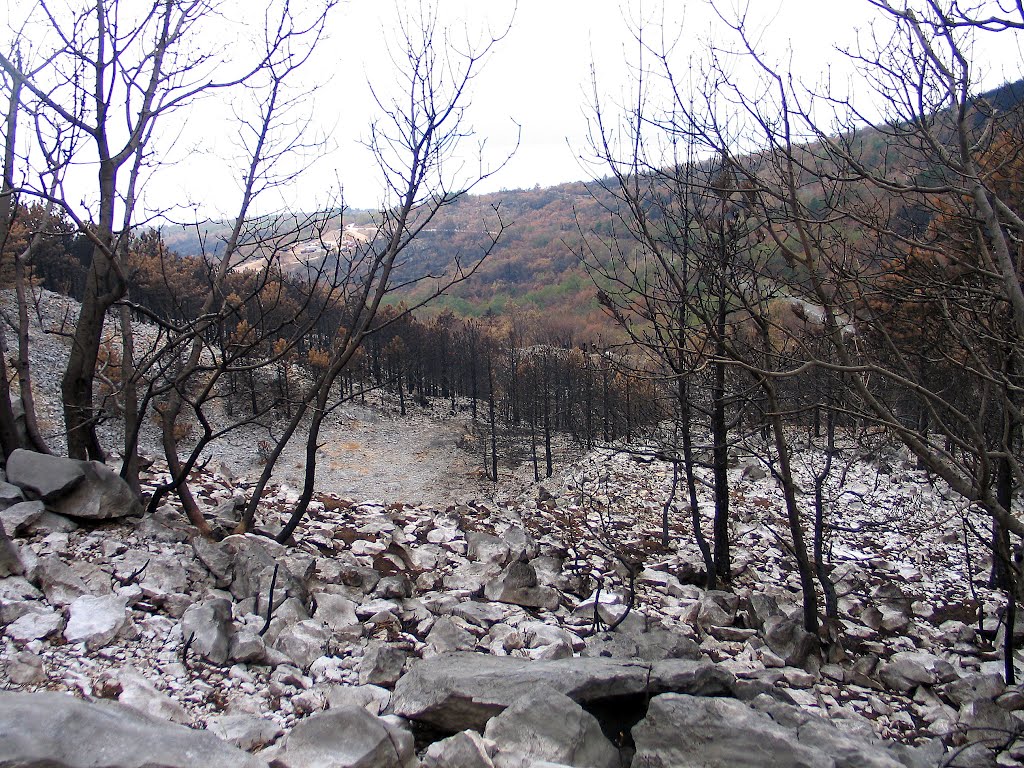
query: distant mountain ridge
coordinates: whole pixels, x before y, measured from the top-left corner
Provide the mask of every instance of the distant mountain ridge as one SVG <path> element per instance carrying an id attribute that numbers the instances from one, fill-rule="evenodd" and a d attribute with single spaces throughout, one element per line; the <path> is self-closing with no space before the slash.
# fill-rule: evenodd
<path id="1" fill-rule="evenodd" d="M 457 253 L 468 259 L 483 246 L 499 215 L 506 228 L 496 247 L 471 280 L 460 285 L 436 301 L 434 307 L 447 308 L 464 315 L 500 314 L 513 306 L 550 312 L 574 319 L 581 331 L 599 333 L 607 322 L 597 301 L 595 287 L 579 262 L 585 235 L 595 241 L 612 233 L 611 196 L 605 187 L 609 180 L 589 181 L 465 196 L 441 210 L 408 251 L 407 270 L 442 269 Z M 1007 112 L 1024 102 L 1024 79 L 988 91 L 977 98 L 997 110 Z M 373 211 L 354 210 L 345 212 L 344 222 L 327 229 L 330 236 L 340 238 L 342 227 L 352 227 L 354 232 L 372 232 Z M 164 231 L 165 243 L 182 255 L 200 255 L 197 233 Z M 885 145 L 880 134 L 866 127 L 858 139 L 869 153 L 883 157 Z M 299 273 L 316 260 L 284 259 L 286 270 Z M 430 286 L 414 285 L 402 295 L 411 300 L 426 293 Z M 210 224 L 207 240 L 208 252 L 219 231 L 226 231 L 226 225 Z M 914 227 L 927 226 L 927 221 L 912 220 Z"/>

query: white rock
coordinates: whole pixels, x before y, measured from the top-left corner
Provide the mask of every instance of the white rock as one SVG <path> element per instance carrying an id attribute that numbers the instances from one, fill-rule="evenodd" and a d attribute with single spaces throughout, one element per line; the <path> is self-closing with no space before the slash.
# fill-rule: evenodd
<path id="1" fill-rule="evenodd" d="M 84 642 L 88 649 L 94 650 L 110 643 L 125 627 L 128 621 L 126 613 L 126 599 L 117 595 L 96 596 L 84 595 L 72 601 L 68 609 L 69 617 L 64 632 L 65 639 L 70 643 Z"/>

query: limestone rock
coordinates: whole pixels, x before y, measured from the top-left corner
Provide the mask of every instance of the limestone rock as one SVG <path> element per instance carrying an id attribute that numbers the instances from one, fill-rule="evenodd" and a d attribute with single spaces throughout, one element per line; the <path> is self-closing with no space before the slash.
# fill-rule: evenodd
<path id="1" fill-rule="evenodd" d="M 698 695 L 721 695 L 733 692 L 735 678 L 724 669 L 709 662 L 670 660 L 648 663 L 598 657 L 532 661 L 527 659 L 472 653 L 453 653 L 415 662 L 395 687 L 392 706 L 396 714 L 433 725 L 450 732 L 468 729 L 482 731 L 487 721 L 539 684 L 546 684 L 581 704 L 637 694 L 655 694 L 670 691 L 686 692 Z"/>
<path id="2" fill-rule="evenodd" d="M 190 768 L 266 768 L 265 762 L 221 741 L 212 734 L 153 719 L 122 705 L 106 702 L 88 703 L 63 694 L 48 692 L 25 694 L 0 692 L 0 764 L 15 766 L 46 766 L 50 768 Z"/>
<path id="3" fill-rule="evenodd" d="M 425 657 L 434 656 L 445 653 L 457 651 L 466 651 L 474 649 L 476 645 L 476 637 L 469 632 L 449 617 L 441 617 L 436 621 L 425 639 L 428 647 L 424 651 Z"/>
<path id="4" fill-rule="evenodd" d="M 83 595 L 72 602 L 68 609 L 69 616 L 64 632 L 65 639 L 70 643 L 84 642 L 88 650 L 95 650 L 109 644 L 118 635 L 128 622 L 126 614 L 126 599 L 118 595 L 109 595 L 97 597 L 89 595 Z"/>
<path id="5" fill-rule="evenodd" d="M 141 515 L 143 510 L 140 503 L 126 482 L 115 472 L 99 461 L 79 462 L 84 478 L 74 489 L 49 504 L 53 511 L 65 516 L 93 520 L 102 520 Z"/>
<path id="6" fill-rule="evenodd" d="M 979 699 L 994 701 L 1007 689 L 1001 675 L 989 673 L 990 674 L 974 673 L 952 681 L 941 688 L 941 694 L 957 707 Z"/>
<path id="7" fill-rule="evenodd" d="M 230 587 L 232 595 L 239 601 L 254 597 L 263 607 L 269 596 L 270 586 L 274 578 L 275 565 L 277 568 L 277 576 L 275 584 L 274 603 L 275 608 L 289 598 L 295 598 L 304 604 L 308 596 L 305 578 L 311 577 L 315 566 L 315 561 L 311 558 L 304 560 L 290 558 L 287 548 L 270 539 L 252 534 L 227 536 L 219 545 L 231 558 L 232 581 Z"/>
<path id="8" fill-rule="evenodd" d="M 805 631 L 800 620 L 782 615 L 769 616 L 765 621 L 763 633 L 765 642 L 769 649 L 779 657 L 787 666 L 796 667 L 802 667 L 808 659 L 819 647 L 819 642 L 817 636 Z"/>
<path id="9" fill-rule="evenodd" d="M 697 605 L 696 621 L 703 626 L 729 627 L 733 625 L 738 607 L 738 597 L 733 593 L 708 589 L 703 595 Z"/>
<path id="10" fill-rule="evenodd" d="M 458 733 L 444 740 L 432 743 L 427 749 L 422 760 L 423 768 L 495 768 L 491 757 L 495 747 L 488 743 L 476 732 L 467 730 Z"/>
<path id="11" fill-rule="evenodd" d="M 393 646 L 375 641 L 368 645 L 359 665 L 359 682 L 364 685 L 370 684 L 391 687 L 399 680 L 408 656 L 406 652 Z"/>
<path id="12" fill-rule="evenodd" d="M 328 691 L 327 697 L 329 708 L 335 709 L 347 706 L 359 706 L 364 708 L 372 714 L 378 715 L 385 711 L 391 699 L 391 692 L 384 688 L 374 685 L 358 685 L 354 686 L 334 685 Z"/>
<path id="13" fill-rule="evenodd" d="M 191 724 L 192 719 L 181 705 L 156 688 L 156 686 L 135 669 L 128 667 L 109 674 L 121 690 L 116 700 L 120 703 L 156 719 L 187 725 Z"/>
<path id="14" fill-rule="evenodd" d="M 783 705 L 771 704 L 772 713 L 763 712 L 740 701 L 726 698 L 700 698 L 686 695 L 666 694 L 653 698 L 646 718 L 631 730 L 637 749 L 632 765 L 664 765 L 679 768 L 834 768 L 841 766 L 864 768 L 905 768 L 903 764 L 880 745 L 845 734 L 824 721 Z"/>
<path id="15" fill-rule="evenodd" d="M 12 655 L 5 664 L 4 670 L 10 681 L 17 685 L 32 685 L 40 683 L 46 680 L 46 674 L 44 660 L 39 656 L 28 651 L 22 651 Z"/>
<path id="16" fill-rule="evenodd" d="M 68 605 L 78 598 L 90 593 L 89 587 L 73 568 L 66 564 L 57 555 L 47 555 L 39 559 L 32 573 L 32 577 L 46 596 L 47 601 L 55 606 L 60 607 Z"/>
<path id="17" fill-rule="evenodd" d="M 9 536 L 14 537 L 22 535 L 40 518 L 46 509 L 42 501 L 22 501 L 0 511 L 0 524 Z"/>
<path id="18" fill-rule="evenodd" d="M 471 531 L 466 533 L 467 556 L 471 561 L 494 564 L 504 566 L 510 561 L 510 549 L 508 544 L 500 538 L 486 533 Z"/>
<path id="19" fill-rule="evenodd" d="M 9 457 L 6 466 L 8 481 L 37 499 L 48 501 L 63 497 L 85 480 L 84 462 L 57 456 L 38 453 L 18 448 Z"/>
<path id="20" fill-rule="evenodd" d="M 980 744 L 988 747 L 997 748 L 1009 743 L 1012 737 L 1024 731 L 1024 723 L 991 701 L 975 700 L 964 705 L 960 711 L 957 726 L 960 743 Z"/>
<path id="21" fill-rule="evenodd" d="M 230 714 L 207 718 L 207 729 L 222 740 L 248 752 L 258 749 L 273 743 L 284 733 L 280 726 L 272 720 L 243 714 Z"/>
<path id="22" fill-rule="evenodd" d="M 670 630 L 658 629 L 635 633 L 619 627 L 616 631 L 599 633 L 587 638 L 583 656 L 606 656 L 625 659 L 641 659 L 647 661 L 655 661 L 672 658 L 687 659 L 697 659 L 701 657 L 700 646 L 693 640 Z"/>
<path id="23" fill-rule="evenodd" d="M 362 637 L 363 627 L 356 614 L 356 602 L 343 596 L 324 592 L 320 592 L 315 595 L 316 610 L 314 614 L 315 618 L 325 623 L 337 637 L 352 640 Z"/>
<path id="24" fill-rule="evenodd" d="M 953 681 L 957 678 L 956 671 L 949 662 L 926 652 L 907 651 L 894 654 L 879 670 L 879 676 L 886 685 L 897 691 L 908 691 L 918 685 L 936 685 Z"/>
<path id="25" fill-rule="evenodd" d="M 215 598 L 193 606 L 186 610 L 181 620 L 182 637 L 189 645 L 190 650 L 213 664 L 223 664 L 228 660 L 231 643 L 231 604 L 227 599 Z"/>
<path id="26" fill-rule="evenodd" d="M 0 578 L 19 575 L 25 572 L 24 564 L 22 562 L 16 545 L 11 541 L 6 533 L 0 525 Z"/>
<path id="27" fill-rule="evenodd" d="M 331 633 L 323 623 L 314 619 L 308 619 L 291 624 L 281 631 L 274 643 L 274 647 L 288 656 L 302 669 L 308 669 L 312 663 L 325 654 L 331 638 Z"/>
<path id="28" fill-rule="evenodd" d="M 28 611 L 5 627 L 4 633 L 17 643 L 24 644 L 32 641 L 46 638 L 60 631 L 64 625 L 64 620 L 61 614 L 43 607 L 39 605 L 38 609 Z"/>
<path id="29" fill-rule="evenodd" d="M 484 595 L 489 600 L 523 606 L 553 610 L 557 608 L 560 602 L 560 594 L 550 587 L 539 586 L 536 572 L 532 566 L 525 562 L 515 561 L 498 576 L 487 583 L 484 588 Z"/>
<path id="30" fill-rule="evenodd" d="M 371 714 L 361 707 L 347 706 L 312 715 L 298 723 L 288 735 L 274 762 L 278 768 L 413 768 L 416 764 L 412 735 Z"/>
<path id="31" fill-rule="evenodd" d="M 545 685 L 541 685 L 514 702 L 506 709 L 487 723 L 484 735 L 498 746 L 493 761 L 497 768 L 519 768 L 542 761 L 594 768 L 617 768 L 620 764 L 619 752 L 604 735 L 597 720 L 569 698 Z"/>

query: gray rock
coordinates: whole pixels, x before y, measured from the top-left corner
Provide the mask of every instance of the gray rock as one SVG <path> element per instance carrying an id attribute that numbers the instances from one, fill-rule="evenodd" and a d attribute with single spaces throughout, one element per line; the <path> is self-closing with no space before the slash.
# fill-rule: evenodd
<path id="1" fill-rule="evenodd" d="M 493 751 L 493 745 L 488 744 L 480 735 L 473 731 L 463 731 L 448 738 L 431 744 L 427 749 L 422 760 L 422 768 L 495 768 L 491 758 Z"/>
<path id="2" fill-rule="evenodd" d="M 553 610 L 557 608 L 560 602 L 560 596 L 556 589 L 539 585 L 536 572 L 530 564 L 515 560 L 500 575 L 487 583 L 484 588 L 484 595 L 489 600 L 523 606 Z"/>
<path id="3" fill-rule="evenodd" d="M 230 638 L 229 653 L 229 661 L 247 663 L 263 663 L 267 658 L 267 648 L 264 639 L 253 630 L 243 629 L 232 634 Z"/>
<path id="4" fill-rule="evenodd" d="M 646 718 L 631 730 L 637 747 L 633 766 L 658 765 L 688 768 L 904 768 L 902 764 L 881 745 L 845 734 L 825 721 L 773 702 L 769 714 L 739 701 L 725 698 L 701 698 L 685 695 L 667 694 L 653 698 Z"/>
<path id="5" fill-rule="evenodd" d="M 378 582 L 372 594 L 376 597 L 386 599 L 403 599 L 411 597 L 413 592 L 413 585 L 409 578 L 406 574 L 402 573 L 382 577 Z"/>
<path id="6" fill-rule="evenodd" d="M 684 659 L 698 659 L 702 656 L 699 645 L 693 640 L 668 630 L 660 629 L 636 633 L 620 628 L 615 631 L 599 633 L 587 638 L 583 656 L 606 656 L 614 658 L 654 661 L 673 658 Z"/>
<path id="7" fill-rule="evenodd" d="M 89 587 L 73 568 L 66 564 L 57 555 L 48 555 L 38 559 L 32 574 L 33 581 L 38 584 L 45 595 L 48 602 L 55 606 L 59 607 L 68 605 L 81 596 L 90 594 Z"/>
<path id="8" fill-rule="evenodd" d="M 24 564 L 22 563 L 17 546 L 11 540 L 0 525 L 0 578 L 10 576 L 16 576 L 25 572 Z"/>
<path id="9" fill-rule="evenodd" d="M 24 496 L 20 488 L 6 481 L 0 481 L 0 505 L 12 505 L 24 500 Z"/>
<path id="10" fill-rule="evenodd" d="M 513 526 L 504 531 L 501 535 L 501 540 L 509 547 L 511 561 L 528 561 L 534 559 L 538 553 L 537 543 L 523 528 Z"/>
<path id="11" fill-rule="evenodd" d="M 365 685 L 369 684 L 387 687 L 392 687 L 400 678 L 409 654 L 402 649 L 377 641 L 369 643 L 359 664 L 359 683 Z"/>
<path id="12" fill-rule="evenodd" d="M 79 462 L 85 479 L 67 494 L 62 496 L 49 503 L 53 512 L 70 517 L 94 520 L 103 520 L 142 515 L 143 510 L 139 500 L 125 481 L 115 472 L 99 461 Z"/>
<path id="13" fill-rule="evenodd" d="M 17 685 L 33 685 L 44 682 L 47 677 L 43 658 L 28 651 L 22 651 L 12 655 L 5 664 L 4 669 L 11 682 Z"/>
<path id="14" fill-rule="evenodd" d="M 44 510 L 42 514 L 29 526 L 27 533 L 30 535 L 40 535 L 45 536 L 56 532 L 65 533 L 77 530 L 80 526 L 74 520 L 52 512 L 48 510 Z"/>
<path id="15" fill-rule="evenodd" d="M 299 722 L 288 735 L 274 762 L 277 768 L 413 768 L 416 764 L 412 734 L 374 716 L 361 707 L 349 706 L 315 714 Z"/>
<path id="16" fill-rule="evenodd" d="M 483 563 L 495 564 L 499 566 L 504 566 L 510 561 L 510 546 L 500 538 L 486 533 L 471 531 L 465 534 L 467 546 L 467 557 L 472 561 Z"/>
<path id="17" fill-rule="evenodd" d="M 957 726 L 958 743 L 980 744 L 992 748 L 998 748 L 1011 742 L 1013 737 L 1024 732 L 1024 723 L 991 701 L 977 700 L 966 703 L 960 710 Z"/>
<path id="18" fill-rule="evenodd" d="M 527 659 L 471 653 L 453 653 L 415 662 L 395 687 L 391 706 L 396 714 L 431 724 L 450 732 L 472 729 L 482 731 L 487 721 L 539 684 L 546 684 L 581 704 L 636 694 L 654 694 L 671 691 L 708 695 L 732 694 L 737 684 L 733 675 L 710 662 L 671 660 L 647 663 L 606 658 L 573 658 L 531 661 Z"/>
<path id="19" fill-rule="evenodd" d="M 441 617 L 436 621 L 425 639 L 428 648 L 424 650 L 424 657 L 434 656 L 455 651 L 466 651 L 474 649 L 476 645 L 476 637 L 462 627 L 449 617 Z"/>
<path id="20" fill-rule="evenodd" d="M 153 719 L 124 706 L 108 702 L 88 703 L 63 694 L 47 692 L 24 694 L 0 692 L 0 764 L 11 766 L 46 766 L 50 768 L 156 768 L 266 768 L 265 762 L 221 741 L 212 734 Z"/>
<path id="21" fill-rule="evenodd" d="M 191 545 L 198 559 L 206 568 L 213 577 L 215 582 L 214 586 L 220 589 L 227 587 L 231 584 L 232 578 L 233 559 L 230 553 L 218 544 L 202 536 L 194 536 L 191 541 Z"/>
<path id="22" fill-rule="evenodd" d="M 193 606 L 186 610 L 181 620 L 182 637 L 192 651 L 202 658 L 214 664 L 223 665 L 228 661 L 231 644 L 231 623 L 232 611 L 230 601 L 222 598 L 214 598 Z"/>
<path id="23" fill-rule="evenodd" d="M 463 591 L 475 595 L 481 594 L 485 585 L 501 573 L 501 567 L 493 563 L 465 563 L 443 576 L 442 583 L 445 589 L 451 591 Z"/>
<path id="24" fill-rule="evenodd" d="M 819 641 L 817 636 L 804 630 L 800 619 L 778 615 L 768 617 L 764 623 L 763 635 L 766 644 L 772 652 L 782 659 L 787 666 L 798 667 L 804 666 L 808 659 L 819 649 Z"/>
<path id="25" fill-rule="evenodd" d="M 28 611 L 5 627 L 4 633 L 17 643 L 24 644 L 32 641 L 46 638 L 60 631 L 64 625 L 64 619 L 60 613 L 47 609 L 40 605 L 37 609 Z"/>
<path id="26" fill-rule="evenodd" d="M 9 536 L 14 537 L 23 535 L 30 530 L 32 525 L 40 518 L 46 509 L 42 501 L 22 501 L 0 511 L 0 524 Z"/>
<path id="27" fill-rule="evenodd" d="M 207 718 L 207 730 L 214 734 L 222 740 L 248 752 L 260 749 L 274 742 L 283 735 L 284 731 L 276 722 L 270 719 L 241 714 L 223 715 Z"/>
<path id="28" fill-rule="evenodd" d="M 462 619 L 469 623 L 487 630 L 494 624 L 505 620 L 511 610 L 515 610 L 499 604 L 475 601 L 466 601 L 460 603 L 452 608 L 451 615 Z"/>
<path id="29" fill-rule="evenodd" d="M 192 718 L 180 704 L 163 693 L 151 682 L 135 669 L 128 667 L 110 673 L 112 682 L 116 681 L 121 693 L 116 697 L 120 703 L 156 719 L 187 725 L 191 724 Z"/>
<path id="30" fill-rule="evenodd" d="M 124 628 L 128 622 L 126 611 L 127 599 L 118 595 L 109 595 L 97 597 L 89 595 L 83 595 L 72 602 L 68 608 L 68 620 L 63 634 L 68 643 L 84 642 L 88 650 L 94 650 L 110 643 Z"/>
<path id="31" fill-rule="evenodd" d="M 314 594 L 314 617 L 327 625 L 335 639 L 342 642 L 355 642 L 363 636 L 365 628 L 356 613 L 357 604 L 345 596 L 322 592 Z"/>
<path id="32" fill-rule="evenodd" d="M 754 711 L 741 702 L 728 699 L 703 699 L 685 695 L 667 694 L 653 698 L 645 719 L 631 730 L 637 750 L 632 765 L 671 766 L 681 768 L 832 768 L 835 763 L 826 756 L 798 743 L 794 732 L 777 725 L 766 715 Z"/>
<path id="33" fill-rule="evenodd" d="M 86 475 L 82 466 L 84 462 L 57 456 L 42 454 L 17 448 L 9 457 L 6 466 L 8 481 L 17 486 L 34 498 L 49 501 L 63 497 L 85 480 Z"/>
<path id="34" fill-rule="evenodd" d="M 917 651 L 896 653 L 880 667 L 878 674 L 880 678 L 888 687 L 898 691 L 908 691 L 919 685 L 933 686 L 953 681 L 958 677 L 956 671 L 950 663 L 930 653 Z"/>
<path id="35" fill-rule="evenodd" d="M 715 590 L 707 590 L 698 602 L 696 618 L 697 622 L 703 626 L 729 627 L 734 624 L 738 607 L 738 597 L 733 593 Z"/>
<path id="36" fill-rule="evenodd" d="M 304 604 L 308 597 L 306 579 L 311 577 L 316 563 L 311 557 L 304 560 L 290 557 L 287 548 L 268 538 L 251 534 L 227 536 L 219 545 L 231 558 L 232 581 L 229 589 L 236 600 L 257 599 L 263 613 L 277 565 L 277 574 L 274 595 L 274 608 L 278 606 L 291 596 Z"/>
<path id="37" fill-rule="evenodd" d="M 537 760 L 589 768 L 617 768 L 620 764 L 619 752 L 604 735 L 597 720 L 571 699 L 545 685 L 540 685 L 528 694 L 521 697 L 487 723 L 484 736 L 495 743 L 498 750 L 492 761 L 497 768 L 518 768 L 531 765 Z"/>
<path id="38" fill-rule="evenodd" d="M 306 619 L 287 626 L 279 634 L 273 644 L 274 648 L 284 653 L 294 661 L 296 665 L 306 671 L 314 661 L 326 654 L 331 637 L 330 631 L 322 622 L 315 619 Z"/>
<path id="39" fill-rule="evenodd" d="M 378 715 L 385 711 L 391 699 L 391 691 L 376 685 L 359 685 L 355 686 L 335 685 L 328 690 L 327 698 L 329 708 L 335 709 L 347 706 L 359 706 L 364 708 L 372 714 Z"/>
<path id="40" fill-rule="evenodd" d="M 1005 683 L 1001 675 L 990 673 L 972 673 L 953 681 L 941 687 L 939 692 L 957 708 L 972 701 L 980 699 L 995 701 L 1006 689 Z"/>

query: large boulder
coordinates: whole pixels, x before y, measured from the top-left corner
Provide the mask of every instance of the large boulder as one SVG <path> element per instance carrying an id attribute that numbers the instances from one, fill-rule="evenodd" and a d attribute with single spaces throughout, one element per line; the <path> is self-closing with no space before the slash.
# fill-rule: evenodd
<path id="1" fill-rule="evenodd" d="M 16 449 L 9 457 L 6 466 L 8 481 L 17 486 L 33 498 L 49 502 L 65 496 L 85 480 L 84 462 L 72 459 L 20 449 Z"/>
<path id="2" fill-rule="evenodd" d="M 819 720 L 813 728 L 805 723 L 799 727 L 781 724 L 769 714 L 737 700 L 725 698 L 706 698 L 675 694 L 666 694 L 653 698 L 646 718 L 632 729 L 636 750 L 632 766 L 658 765 L 679 768 L 904 768 L 903 764 L 890 755 L 880 744 L 857 740 Z"/>
<path id="3" fill-rule="evenodd" d="M 72 491 L 49 505 L 54 511 L 64 516 L 94 520 L 102 520 L 142 515 L 143 510 L 140 502 L 127 483 L 117 473 L 98 461 L 80 463 L 86 479 Z"/>
<path id="4" fill-rule="evenodd" d="M 617 768 L 621 765 L 619 752 L 605 736 L 596 718 L 582 709 L 576 702 L 545 685 L 540 685 L 530 693 L 521 697 L 487 723 L 484 737 L 496 743 L 498 751 L 493 760 L 496 768 L 520 768 L 541 761 L 585 768 Z"/>
<path id="5" fill-rule="evenodd" d="M 154 719 L 119 704 L 104 702 L 88 703 L 64 694 L 42 692 L 29 694 L 0 692 L 0 766 L 45 766 L 49 768 L 159 768 L 266 768 L 265 762 L 221 741 L 214 735 Z"/>
<path id="6" fill-rule="evenodd" d="M 598 657 L 532 661 L 528 659 L 472 653 L 452 653 L 416 662 L 395 686 L 392 707 L 396 714 L 427 723 L 450 733 L 468 729 L 482 731 L 489 720 L 540 684 L 545 684 L 583 705 L 626 697 L 676 691 L 704 695 L 732 694 L 736 683 L 733 675 L 714 663 L 685 660 L 667 660 L 650 663 Z"/>
<path id="7" fill-rule="evenodd" d="M 142 514 L 142 509 L 139 501 L 126 482 L 116 473 L 101 462 L 76 460 L 18 449 L 13 452 L 7 462 L 8 481 L 20 488 L 30 497 L 44 501 L 57 513 L 71 517 L 99 520 L 111 519 Z"/>
<path id="8" fill-rule="evenodd" d="M 373 716 L 362 707 L 345 706 L 308 717 L 295 726 L 285 739 L 283 747 L 276 756 L 273 764 L 278 768 L 410 768 L 417 764 L 412 734 L 383 719 Z"/>
<path id="9" fill-rule="evenodd" d="M 930 653 L 919 651 L 905 651 L 894 654 L 879 670 L 879 678 L 892 690 L 907 692 L 919 685 L 933 686 L 954 681 L 958 676 L 954 667 L 948 662 Z"/>

